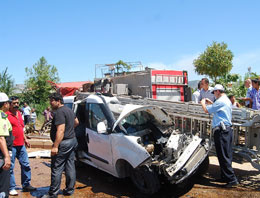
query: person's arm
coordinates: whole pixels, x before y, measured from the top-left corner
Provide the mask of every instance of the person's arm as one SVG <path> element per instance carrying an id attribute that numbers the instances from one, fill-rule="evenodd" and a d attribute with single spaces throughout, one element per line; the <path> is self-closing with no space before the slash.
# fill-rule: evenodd
<path id="1" fill-rule="evenodd" d="M 250 99 L 249 108 L 252 108 L 253 104 L 253 101 L 251 100 Z"/>
<path id="2" fill-rule="evenodd" d="M 49 112 L 49 119 L 53 120 L 51 119 L 53 119 L 53 115 L 52 112 Z"/>
<path id="3" fill-rule="evenodd" d="M 25 146 L 29 148 L 31 147 L 30 143 L 27 138 L 25 134 L 24 133 L 24 138 Z"/>
<path id="4" fill-rule="evenodd" d="M 209 113 L 206 107 L 206 98 L 204 98 L 201 100 L 201 104 L 203 109 L 205 113 Z"/>
<path id="5" fill-rule="evenodd" d="M 50 114 L 47 110 L 46 115 L 46 121 L 49 121 L 50 117 Z"/>
<path id="6" fill-rule="evenodd" d="M 251 98 L 239 98 L 240 100 L 247 101 L 251 101 Z"/>
<path id="7" fill-rule="evenodd" d="M 0 149 L 4 156 L 4 160 L 5 162 L 2 168 L 5 170 L 9 170 L 11 165 L 11 162 L 9 154 L 7 147 L 6 141 L 4 137 L 2 135 L 0 138 Z"/>
<path id="8" fill-rule="evenodd" d="M 52 147 L 51 152 L 51 156 L 57 155 L 58 151 L 58 147 L 60 143 L 63 139 L 65 130 L 65 124 L 59 124 L 61 125 L 57 125 L 57 131 L 55 141 Z"/>
<path id="9" fill-rule="evenodd" d="M 78 126 L 79 124 L 78 118 L 76 117 L 74 121 L 74 128 Z"/>
<path id="10" fill-rule="evenodd" d="M 212 102 L 209 98 L 205 98 L 206 102 L 206 104 L 213 104 L 213 100 Z"/>

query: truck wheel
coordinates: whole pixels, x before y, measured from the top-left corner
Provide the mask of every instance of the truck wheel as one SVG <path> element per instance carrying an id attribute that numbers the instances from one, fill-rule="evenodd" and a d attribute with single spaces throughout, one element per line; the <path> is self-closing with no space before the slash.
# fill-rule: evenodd
<path id="1" fill-rule="evenodd" d="M 160 188 L 160 184 L 158 176 L 152 170 L 145 166 L 140 167 L 135 169 L 132 169 L 131 172 L 130 176 L 132 181 L 136 187 L 141 193 L 148 194 L 153 194 L 159 190 Z"/>

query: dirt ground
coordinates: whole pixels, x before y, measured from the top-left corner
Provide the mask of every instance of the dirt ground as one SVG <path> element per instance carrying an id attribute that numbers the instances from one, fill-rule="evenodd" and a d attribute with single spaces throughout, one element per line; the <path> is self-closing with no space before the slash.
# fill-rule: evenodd
<path id="1" fill-rule="evenodd" d="M 118 179 L 102 171 L 96 169 L 89 166 L 85 165 L 77 169 L 77 180 L 74 195 L 69 197 L 82 198 L 128 198 L 132 197 L 141 198 L 146 197 L 159 198 L 172 198 L 176 197 L 189 198 L 212 198 L 216 197 L 220 198 L 237 197 L 260 197 L 260 171 L 252 167 L 250 163 L 237 160 L 233 164 L 234 170 L 240 182 L 240 186 L 229 189 L 225 189 L 221 187 L 221 183 L 214 182 L 214 178 L 218 178 L 219 168 L 216 156 L 210 156 L 210 165 L 208 171 L 204 176 L 190 179 L 189 182 L 182 186 L 168 185 L 164 185 L 159 192 L 152 196 L 144 196 L 137 191 L 129 179 Z M 21 191 L 20 174 L 20 166 L 16 160 L 15 172 L 17 185 L 18 197 L 40 197 L 48 192 L 50 181 L 50 159 L 46 158 L 42 158 L 38 159 L 34 158 L 30 158 L 30 162 L 32 171 L 32 181 L 31 183 L 34 187 L 38 187 L 36 191 L 30 193 Z M 64 189 L 65 178 L 63 174 L 62 179 L 62 184 L 61 189 Z M 38 150 L 36 149 L 29 149 L 28 152 Z M 58 197 L 64 197 L 61 193 Z"/>

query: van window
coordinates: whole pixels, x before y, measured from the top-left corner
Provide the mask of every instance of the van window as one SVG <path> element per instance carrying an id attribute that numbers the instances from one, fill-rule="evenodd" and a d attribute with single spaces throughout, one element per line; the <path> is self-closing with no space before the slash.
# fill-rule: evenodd
<path id="1" fill-rule="evenodd" d="M 89 113 L 88 117 L 89 121 L 89 128 L 95 131 L 97 131 L 97 124 L 100 122 L 104 122 L 107 128 L 107 120 L 104 114 L 100 105 L 101 104 L 89 104 Z"/>
<path id="2" fill-rule="evenodd" d="M 73 103 L 64 103 L 64 105 L 71 109 L 72 109 Z"/>

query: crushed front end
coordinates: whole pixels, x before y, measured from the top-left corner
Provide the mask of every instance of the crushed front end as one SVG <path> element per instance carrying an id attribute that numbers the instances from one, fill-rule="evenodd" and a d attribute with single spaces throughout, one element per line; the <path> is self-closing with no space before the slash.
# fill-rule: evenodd
<path id="1" fill-rule="evenodd" d="M 193 135 L 191 134 L 180 133 L 177 131 L 173 130 L 167 139 L 167 135 L 162 136 L 153 143 L 145 144 L 148 142 L 147 137 L 143 136 L 141 141 L 147 151 L 151 156 L 151 160 L 147 164 L 153 171 L 158 173 L 158 175 L 163 175 L 170 183 L 175 184 L 181 183 L 183 181 L 187 178 L 195 173 L 203 162 L 208 156 L 209 148 L 210 148 L 209 141 Z"/>

